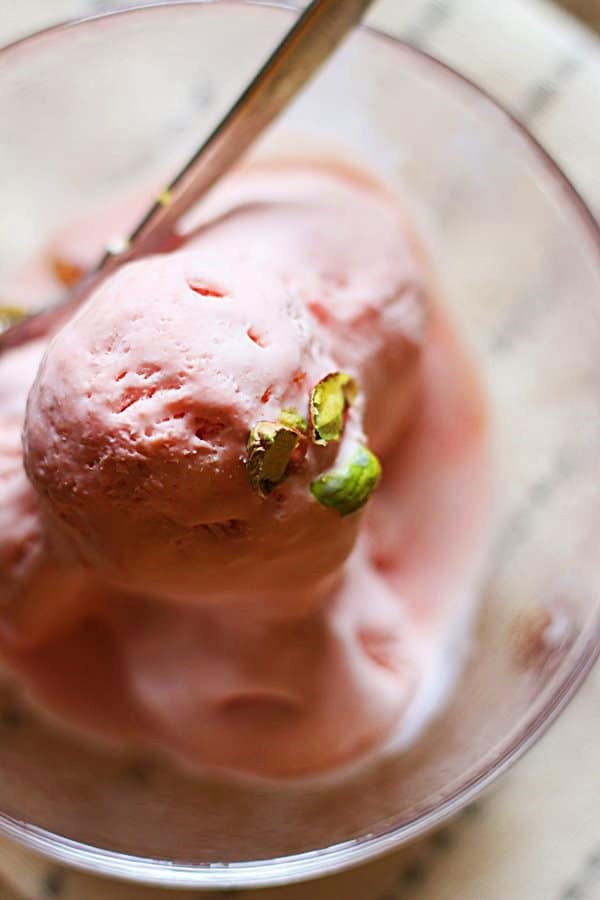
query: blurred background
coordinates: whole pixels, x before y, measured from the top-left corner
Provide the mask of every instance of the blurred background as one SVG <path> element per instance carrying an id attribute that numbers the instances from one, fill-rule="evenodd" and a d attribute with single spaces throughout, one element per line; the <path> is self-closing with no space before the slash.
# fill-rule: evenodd
<path id="1" fill-rule="evenodd" d="M 428 51 L 478 83 L 525 122 L 563 168 L 597 213 L 600 208 L 595 199 L 600 190 L 600 170 L 595 142 L 600 131 L 600 105 L 598 98 L 600 79 L 600 0 L 502 0 L 501 4 L 487 0 L 378 0 L 368 18 L 369 23 Z M 87 16 L 143 4 L 144 0 L 58 0 L 0 0 L 0 46 L 36 30 L 67 19 Z M 282 0 L 293 8 L 306 5 L 307 0 Z"/>
<path id="2" fill-rule="evenodd" d="M 0 4 L 0 43 L 5 44 L 31 31 L 74 16 L 90 15 L 137 5 L 134 0 L 18 0 L 3 0 Z M 387 7 L 389 12 L 396 6 L 408 11 L 424 8 L 429 9 L 429 14 L 433 19 L 449 6 L 473 6 L 472 0 L 455 0 L 449 4 L 442 0 L 381 0 L 379 7 Z M 571 13 L 592 28 L 600 32 L 600 0 L 555 0 L 556 4 Z M 493 5 L 485 0 L 476 0 L 476 4 L 484 9 Z M 536 5 L 549 5 L 553 0 L 529 0 Z M 289 6 L 299 6 L 306 5 L 306 0 L 289 1 Z M 376 11 L 375 15 L 382 15 Z"/>
<path id="3" fill-rule="evenodd" d="M 103 12 L 141 4 L 131 0 L 17 0 L 3 0 L 0 4 L 0 42 L 4 44 L 25 34 L 66 18 Z M 579 18 L 593 28 L 600 32 L 600 0 L 556 0 L 557 4 Z M 381 0 L 380 7 L 386 6 L 390 12 L 396 6 L 408 10 L 421 7 L 429 9 L 433 17 L 449 5 L 443 0 L 431 0 L 427 3 L 416 0 Z M 473 5 L 471 0 L 454 0 L 453 6 L 464 6 Z M 485 0 L 477 0 L 479 6 L 484 9 L 493 5 Z M 306 0 L 298 0 L 294 5 L 306 5 Z M 552 0 L 536 0 L 541 5 Z"/>

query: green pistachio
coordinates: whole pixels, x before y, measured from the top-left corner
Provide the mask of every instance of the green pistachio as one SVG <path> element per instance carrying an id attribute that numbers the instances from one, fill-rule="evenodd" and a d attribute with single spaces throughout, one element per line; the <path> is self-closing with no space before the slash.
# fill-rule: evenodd
<path id="1" fill-rule="evenodd" d="M 309 406 L 311 439 L 318 445 L 326 445 L 332 441 L 339 441 L 343 433 L 344 427 L 344 415 L 347 408 L 355 399 L 358 392 L 358 386 L 355 380 L 348 374 L 341 372 L 336 372 L 328 375 L 316 384 L 311 393 Z"/>
<path id="2" fill-rule="evenodd" d="M 302 436 L 295 430 L 280 423 L 260 421 L 251 430 L 248 441 L 246 466 L 251 487 L 261 496 L 266 497 L 273 488 L 285 478 L 287 468 L 293 453 Z"/>
<path id="3" fill-rule="evenodd" d="M 378 459 L 369 449 L 360 445 L 346 465 L 338 469 L 334 469 L 322 475 L 313 481 L 311 485 L 311 492 L 320 504 L 337 511 L 342 517 L 352 513 L 364 505 L 377 485 L 381 472 L 381 467 Z"/>
<path id="4" fill-rule="evenodd" d="M 279 416 L 279 422 L 284 425 L 297 431 L 303 434 L 306 434 L 308 430 L 308 424 L 307 419 L 300 414 L 295 408 L 287 408 L 282 410 Z"/>
<path id="5" fill-rule="evenodd" d="M 0 333 L 6 330 L 10 327 L 15 324 L 27 315 L 27 311 L 19 306 L 13 305 L 6 305 L 0 304 Z"/>

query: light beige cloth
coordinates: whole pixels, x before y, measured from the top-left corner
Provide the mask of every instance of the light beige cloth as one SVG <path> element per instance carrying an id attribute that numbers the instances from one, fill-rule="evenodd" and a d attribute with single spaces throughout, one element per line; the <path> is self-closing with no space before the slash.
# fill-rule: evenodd
<path id="1" fill-rule="evenodd" d="M 414 844 L 401 853 L 323 881 L 239 895 L 246 900 L 456 900 L 600 900 L 600 669 L 596 670 L 551 732 L 475 807 L 436 834 Z M 600 213 L 600 41 L 546 0 L 380 0 L 371 17 L 373 24 L 417 43 L 474 79 L 524 119 L 565 170 L 596 212 Z M 0 900 L 39 900 L 58 897 L 65 900 L 186 900 L 199 893 L 171 892 L 116 883 L 61 869 L 7 842 L 0 843 Z M 0 44 L 57 20 L 125 5 L 87 0 L 1 0 Z M 234 892 L 201 895 L 226 900 Z"/>

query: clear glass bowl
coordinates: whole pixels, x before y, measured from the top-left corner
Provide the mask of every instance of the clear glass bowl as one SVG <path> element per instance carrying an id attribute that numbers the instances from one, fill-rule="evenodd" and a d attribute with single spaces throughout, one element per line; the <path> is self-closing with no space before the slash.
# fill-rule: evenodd
<path id="1" fill-rule="evenodd" d="M 329 788 L 236 788 L 193 780 L 164 766 L 130 764 L 71 739 L 32 716 L 0 716 L 0 832 L 65 863 L 142 882 L 213 888 L 267 886 L 330 873 L 403 844 L 469 803 L 531 745 L 573 694 L 597 655 L 600 641 L 599 569 L 595 553 L 600 520 L 599 388 L 600 384 L 600 238 L 595 222 L 561 172 L 524 130 L 479 90 L 436 61 L 387 37 L 363 29 L 355 35 L 264 140 L 263 145 L 325 146 L 365 162 L 402 193 L 430 247 L 448 307 L 477 358 L 488 387 L 493 418 L 495 525 L 475 654 L 450 706 L 408 753 Z M 81 212 L 103 196 L 179 159 L 201 138 L 290 23 L 292 12 L 274 5 L 223 2 L 171 3 L 70 24 L 28 38 L 0 52 L 0 116 L 4 125 L 0 156 L 4 213 L 0 241 L 0 275 L 25 258 L 69 215 Z"/>

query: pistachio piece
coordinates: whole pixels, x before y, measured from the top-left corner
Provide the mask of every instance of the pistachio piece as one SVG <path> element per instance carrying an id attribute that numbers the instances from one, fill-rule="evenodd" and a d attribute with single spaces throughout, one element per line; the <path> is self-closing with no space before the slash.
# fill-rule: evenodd
<path id="1" fill-rule="evenodd" d="M 295 430 L 281 423 L 265 421 L 260 421 L 251 430 L 248 441 L 247 458 L 246 464 L 249 480 L 252 487 L 261 497 L 266 497 L 276 485 L 280 483 L 285 477 L 287 468 L 293 453 L 301 439 L 301 435 Z"/>
<path id="2" fill-rule="evenodd" d="M 14 305 L 4 305 L 0 303 L 0 333 L 6 330 L 10 327 L 15 324 L 27 315 L 27 311 L 21 307 Z"/>
<path id="3" fill-rule="evenodd" d="M 303 434 L 306 434 L 308 430 L 308 424 L 307 419 L 303 416 L 294 408 L 287 408 L 282 410 L 279 416 L 279 422 L 284 425 L 297 431 Z"/>
<path id="4" fill-rule="evenodd" d="M 311 392 L 309 408 L 310 418 L 310 432 L 312 441 L 319 445 L 326 445 L 332 441 L 339 441 L 343 433 L 345 412 L 355 399 L 358 392 L 358 385 L 353 377 L 343 372 L 336 372 L 328 375 L 319 381 Z"/>
<path id="5" fill-rule="evenodd" d="M 381 472 L 381 466 L 378 459 L 367 447 L 359 446 L 346 464 L 338 469 L 334 469 L 320 476 L 311 483 L 311 492 L 319 503 L 338 512 L 342 517 L 352 513 L 364 505 L 377 485 Z"/>

